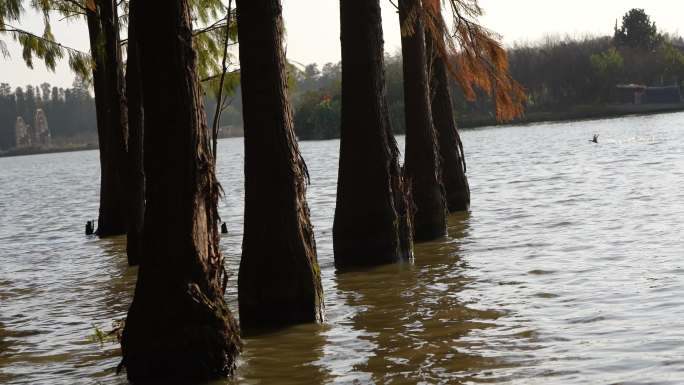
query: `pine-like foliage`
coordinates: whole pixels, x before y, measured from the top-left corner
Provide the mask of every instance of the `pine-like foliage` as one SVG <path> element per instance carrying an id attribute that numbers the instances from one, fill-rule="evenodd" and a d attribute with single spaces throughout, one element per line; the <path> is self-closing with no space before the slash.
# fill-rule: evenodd
<path id="1" fill-rule="evenodd" d="M 61 19 L 85 17 L 86 10 L 97 11 L 99 0 L 30 0 L 29 6 L 43 15 L 44 27 L 42 35 L 35 34 L 18 27 L 21 17 L 25 10 L 21 0 L 0 0 L 0 54 L 7 58 L 10 54 L 5 43 L 1 38 L 3 33 L 7 34 L 22 46 L 22 56 L 28 68 L 33 68 L 35 58 L 42 60 L 48 69 L 54 71 L 57 61 L 66 57 L 71 68 L 80 79 L 90 82 L 92 75 L 92 55 L 66 46 L 57 41 L 52 33 L 50 13 L 57 13 Z M 204 80 L 203 87 L 209 94 L 216 95 L 220 86 L 220 74 L 222 70 L 222 59 L 225 40 L 229 40 L 228 44 L 233 45 L 237 40 L 237 32 L 234 11 L 229 19 L 226 14 L 225 7 L 221 0 L 192 0 L 191 5 L 195 24 L 206 26 L 195 31 L 193 39 L 198 56 L 198 70 L 200 79 Z M 226 95 L 232 94 L 239 84 L 239 73 L 231 72 L 226 74 L 223 86 Z M 126 27 L 128 20 L 128 0 L 119 1 L 120 11 L 119 23 L 121 27 Z M 104 47 L 100 44 L 89 49 L 95 52 L 102 51 Z M 228 63 L 236 62 L 233 54 L 228 53 Z M 233 20 L 226 35 L 226 23 L 228 19 Z"/>
<path id="2" fill-rule="evenodd" d="M 89 79 L 90 59 L 86 53 L 63 45 L 56 41 L 52 32 L 49 15 L 49 11 L 57 11 L 65 15 L 71 15 L 79 13 L 83 8 L 78 7 L 79 3 L 75 1 L 31 0 L 29 3 L 32 8 L 42 13 L 44 22 L 43 34 L 39 35 L 25 30 L 18 26 L 21 17 L 24 11 L 21 0 L 0 0 L 0 35 L 7 34 L 22 46 L 22 56 L 28 68 L 33 68 L 35 58 L 41 59 L 49 70 L 54 71 L 58 60 L 67 57 L 70 67 L 83 79 Z M 5 58 L 10 56 L 4 41 L 0 39 L 0 52 Z"/>
<path id="3" fill-rule="evenodd" d="M 402 34 L 411 34 L 413 22 L 417 17 L 423 18 L 426 31 L 433 40 L 437 53 L 444 59 L 450 73 L 460 86 L 467 99 L 475 101 L 477 88 L 481 90 L 494 99 L 496 107 L 496 116 L 499 121 L 511 120 L 524 114 L 523 104 L 526 99 L 524 88 L 512 78 L 509 72 L 507 54 L 500 42 L 500 36 L 477 23 L 477 19 L 483 12 L 477 0 L 422 0 L 422 6 L 412 10 L 402 29 Z M 453 24 L 450 28 L 445 21 L 442 13 L 445 8 L 453 17 Z"/>
<path id="4" fill-rule="evenodd" d="M 20 0 L 0 0 L 0 34 L 7 32 L 14 28 L 8 26 L 8 22 L 14 21 L 18 20 L 19 17 L 23 9 L 22 9 Z M 10 55 L 5 42 L 0 39 L 0 54 L 6 58 Z"/>
<path id="5" fill-rule="evenodd" d="M 237 41 L 237 26 L 234 8 L 228 16 L 224 6 L 220 4 L 225 13 L 217 20 L 207 18 L 219 12 L 207 12 L 206 8 L 198 9 L 197 16 L 198 22 L 207 27 L 196 29 L 194 33 L 193 44 L 198 56 L 198 74 L 202 82 L 203 89 L 212 96 L 218 96 L 221 85 L 221 74 L 223 70 L 223 58 L 225 46 L 234 46 Z M 232 71 L 225 74 L 223 85 L 223 95 L 231 95 L 239 85 L 240 80 L 238 71 Z M 231 64 L 238 61 L 233 52 L 227 51 L 226 63 Z M 226 31 L 226 24 L 229 19 L 231 23 Z M 199 7 L 202 0 L 196 0 Z M 211 2 L 216 0 L 205 0 Z"/>

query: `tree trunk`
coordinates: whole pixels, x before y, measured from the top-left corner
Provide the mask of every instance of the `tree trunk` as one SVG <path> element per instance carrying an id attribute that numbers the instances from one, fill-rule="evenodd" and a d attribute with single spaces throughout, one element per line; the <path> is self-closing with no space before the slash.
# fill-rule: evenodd
<path id="1" fill-rule="evenodd" d="M 109 0 L 98 2 L 98 10 L 87 9 L 86 14 L 89 30 L 91 53 L 95 65 L 93 71 L 101 171 L 100 205 L 97 234 L 102 237 L 126 233 L 126 220 L 125 199 L 123 183 L 125 177 L 120 173 L 124 163 L 124 145 L 123 136 L 126 129 L 125 102 L 123 95 L 122 68 L 118 32 L 118 18 L 114 3 L 109 4 Z"/>
<path id="2" fill-rule="evenodd" d="M 379 0 L 358 1 L 341 0 L 342 88 L 341 132 L 337 200 L 333 230 L 335 265 L 338 269 L 395 262 L 412 256 L 410 227 L 402 226 L 402 219 L 407 219 L 397 153 L 397 146 L 392 135 L 386 101 L 383 37 Z"/>
<path id="3" fill-rule="evenodd" d="M 431 105 L 433 121 L 437 135 L 440 154 L 440 160 L 442 180 L 446 194 L 447 207 L 449 212 L 468 211 L 470 203 L 470 192 L 466 172 L 466 166 L 462 143 L 457 129 L 449 86 L 446 66 L 441 56 L 435 52 L 431 38 L 427 40 L 427 55 L 430 60 L 431 67 L 430 74 Z"/>
<path id="4" fill-rule="evenodd" d="M 122 340 L 123 364 L 131 381 L 167 381 L 204 380 L 232 374 L 241 344 L 238 327 L 223 298 L 225 286 L 223 259 L 219 249 L 218 217 L 217 204 L 220 190 L 210 152 L 210 141 L 196 69 L 196 54 L 192 46 L 192 26 L 188 0 L 171 0 L 162 2 L 140 1 L 135 16 L 140 20 L 155 21 L 137 24 L 137 37 L 139 49 L 145 123 L 144 134 L 144 160 L 146 204 L 143 237 L 144 258 L 140 260 L 138 279 Z"/>
<path id="5" fill-rule="evenodd" d="M 133 266 L 138 264 L 142 256 L 142 235 L 145 205 L 144 190 L 143 150 L 143 117 L 139 55 L 138 44 L 136 35 L 139 21 L 137 15 L 138 0 L 131 0 L 129 4 L 129 17 L 126 76 L 126 89 L 128 116 L 127 171 L 127 193 L 128 215 L 127 244 L 127 252 L 129 265 Z"/>
<path id="6" fill-rule="evenodd" d="M 320 322 L 323 318 L 323 296 L 314 237 L 305 194 L 307 171 L 294 135 L 292 111 L 287 96 L 281 0 L 237 0 L 237 11 L 243 106 L 245 154 L 245 206 L 243 250 L 238 279 L 240 320 L 242 328 L 252 329 L 310 322 Z"/>
<path id="7" fill-rule="evenodd" d="M 415 241 L 428 241 L 445 235 L 447 230 L 446 217 L 446 205 L 440 173 L 438 146 L 432 120 L 428 80 L 424 29 L 421 17 L 417 16 L 413 25 L 413 33 L 402 37 L 402 47 L 406 125 L 405 176 L 410 183 L 415 211 L 413 223 Z M 420 6 L 420 0 L 399 0 L 399 16 L 403 30 L 408 17 Z"/>

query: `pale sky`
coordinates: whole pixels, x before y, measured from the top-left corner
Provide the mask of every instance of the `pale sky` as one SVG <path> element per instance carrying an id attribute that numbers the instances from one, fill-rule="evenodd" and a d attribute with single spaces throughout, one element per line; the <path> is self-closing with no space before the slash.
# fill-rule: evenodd
<path id="1" fill-rule="evenodd" d="M 570 1 L 548 0 L 479 0 L 486 14 L 481 20 L 482 24 L 502 35 L 505 44 L 510 45 L 518 41 L 536 41 L 547 35 L 600 35 L 611 34 L 616 20 L 632 8 L 644 8 L 662 31 L 673 33 L 683 33 L 684 0 L 576 0 Z M 287 53 L 290 60 L 305 64 L 315 62 L 321 64 L 340 61 L 339 32 L 339 0 L 282 0 L 287 31 Z M 29 84 L 37 85 L 46 81 L 54 85 L 65 87 L 72 85 L 73 77 L 65 63 L 60 64 L 55 73 L 47 71 L 41 63 L 36 63 L 34 71 L 25 67 L 19 48 L 5 36 L 3 40 L 7 42 L 12 56 L 11 60 L 0 57 L 0 82 L 8 82 L 14 87 Z M 57 39 L 72 47 L 86 51 L 88 47 L 88 37 L 86 23 L 80 19 L 75 22 L 54 22 L 54 33 Z M 395 52 L 400 46 L 398 15 L 389 0 L 381 0 L 386 51 Z M 37 32 L 41 31 L 42 22 L 38 15 L 27 13 L 21 27 Z"/>

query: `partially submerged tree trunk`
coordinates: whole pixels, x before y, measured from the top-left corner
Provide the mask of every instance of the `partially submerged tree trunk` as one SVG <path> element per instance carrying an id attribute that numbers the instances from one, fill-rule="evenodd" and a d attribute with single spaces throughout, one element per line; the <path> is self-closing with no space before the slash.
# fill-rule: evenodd
<path id="1" fill-rule="evenodd" d="M 126 129 L 125 106 L 125 99 L 123 95 L 123 77 L 121 57 L 119 48 L 118 19 L 114 0 L 102 0 L 95 9 L 87 7 L 86 16 L 88 25 L 92 58 L 94 63 L 93 76 L 96 104 L 101 173 L 100 204 L 97 234 L 101 236 L 119 235 L 126 232 L 126 215 L 123 168 L 125 159 L 124 134 Z"/>
<path id="2" fill-rule="evenodd" d="M 294 135 L 292 111 L 287 97 L 282 12 L 280 0 L 237 0 L 237 15 L 243 104 L 245 155 L 245 206 L 243 251 L 238 278 L 240 322 L 243 329 L 281 326 L 290 324 L 323 321 L 323 294 L 314 237 L 305 195 L 307 171 Z"/>
<path id="3" fill-rule="evenodd" d="M 137 14 L 138 0 L 131 0 L 129 4 L 129 15 L 126 76 L 126 90 L 128 113 L 127 168 L 127 191 L 128 217 L 127 240 L 127 251 L 129 266 L 137 265 L 142 257 L 142 235 L 145 204 L 144 189 L 143 150 L 143 115 L 139 55 L 137 32 L 139 21 Z"/>
<path id="4" fill-rule="evenodd" d="M 192 27 L 188 0 L 170 0 L 162 2 L 140 1 L 136 17 L 149 22 L 137 24 L 145 121 L 144 136 L 144 157 L 146 206 L 143 236 L 144 257 L 141 261 L 134 299 L 128 314 L 122 341 L 123 364 L 131 381 L 166 381 L 204 380 L 232 374 L 241 344 L 238 327 L 223 298 L 225 286 L 223 258 L 219 250 L 218 215 L 217 205 L 220 187 L 216 179 L 210 151 L 210 141 L 196 69 L 196 55 L 192 46 Z"/>
<path id="5" fill-rule="evenodd" d="M 395 262 L 412 256 L 412 237 L 410 223 L 399 166 L 397 145 L 391 132 L 385 92 L 383 35 L 379 0 L 361 1 L 341 0 L 342 85 L 342 100 L 340 154 L 336 210 L 333 231 L 335 266 L 339 269 Z"/>
<path id="6" fill-rule="evenodd" d="M 441 174 L 446 196 L 447 207 L 449 212 L 468 211 L 470 204 L 470 192 L 466 172 L 465 157 L 463 151 L 463 146 L 457 129 L 449 86 L 446 66 L 441 56 L 434 48 L 432 38 L 427 38 L 427 56 L 430 60 L 430 75 L 431 109 L 435 130 L 437 134 L 440 157 Z"/>
<path id="7" fill-rule="evenodd" d="M 425 38 L 423 23 L 417 9 L 420 5 L 420 0 L 399 0 L 399 16 L 403 31 L 410 25 L 412 34 L 402 34 L 402 46 L 406 126 L 405 176 L 410 183 L 415 211 L 413 223 L 415 241 L 431 240 L 445 235 L 447 230 L 444 190 L 441 182 L 438 146 L 432 120 L 427 69 Z"/>

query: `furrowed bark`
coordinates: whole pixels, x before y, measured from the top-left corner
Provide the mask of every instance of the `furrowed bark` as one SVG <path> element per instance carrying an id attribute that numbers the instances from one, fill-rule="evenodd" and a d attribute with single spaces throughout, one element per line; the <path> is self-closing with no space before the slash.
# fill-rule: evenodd
<path id="1" fill-rule="evenodd" d="M 217 180 L 210 151 L 210 139 L 196 70 L 196 55 L 192 46 L 192 30 L 190 9 L 187 0 L 170 0 L 162 2 L 143 1 L 137 4 L 139 20 L 155 21 L 137 24 L 145 124 L 144 131 L 144 159 L 146 204 L 143 237 L 144 258 L 140 259 L 140 268 L 133 302 L 129 311 L 122 341 L 123 364 L 131 381 L 171 381 L 204 380 L 231 375 L 235 368 L 235 359 L 241 347 L 238 326 L 223 298 L 224 278 L 223 258 L 219 250 L 218 213 L 217 206 L 220 188 Z"/>
<path id="2" fill-rule="evenodd" d="M 430 60 L 431 69 L 430 74 L 431 108 L 435 130 L 437 134 L 440 156 L 441 175 L 446 195 L 447 208 L 449 212 L 468 211 L 470 204 L 470 192 L 466 172 L 465 158 L 461 141 L 457 128 L 448 81 L 447 68 L 441 56 L 435 51 L 432 39 L 427 38 L 427 55 Z"/>
<path id="3" fill-rule="evenodd" d="M 124 94 L 123 69 L 119 45 L 118 16 L 115 0 L 97 1 L 98 11 L 87 10 L 87 15 L 92 53 L 95 64 L 94 75 L 96 106 L 98 117 L 98 139 L 100 147 L 101 181 L 100 208 L 97 233 L 101 237 L 126 234 L 127 222 L 126 214 L 125 175 L 126 158 L 125 153 L 125 138 L 127 130 L 126 103 Z"/>
<path id="4" fill-rule="evenodd" d="M 336 208 L 333 230 L 335 265 L 338 269 L 391 263 L 412 257 L 412 248 L 410 222 L 408 226 L 402 177 L 399 170 L 398 149 L 391 130 L 387 108 L 384 73 L 384 48 L 380 6 L 378 0 L 365 1 L 341 0 L 342 87 L 341 135 Z"/>
<path id="5" fill-rule="evenodd" d="M 236 0 L 243 104 L 245 156 L 245 209 L 243 251 L 238 279 L 240 320 L 243 330 L 310 322 L 321 322 L 323 318 L 323 295 L 313 230 L 305 194 L 307 171 L 294 135 L 292 111 L 287 95 L 286 59 L 283 44 L 282 6 L 279 0 Z"/>
<path id="6" fill-rule="evenodd" d="M 428 241 L 444 236 L 447 230 L 446 213 L 446 205 L 443 186 L 441 182 L 438 145 L 432 119 L 427 69 L 425 38 L 423 23 L 420 16 L 416 14 L 420 5 L 420 0 L 399 0 L 399 16 L 403 31 L 410 24 L 413 30 L 411 34 L 403 34 L 402 41 L 406 128 L 405 175 L 411 185 L 411 193 L 415 210 L 413 219 L 414 237 L 415 241 Z"/>

